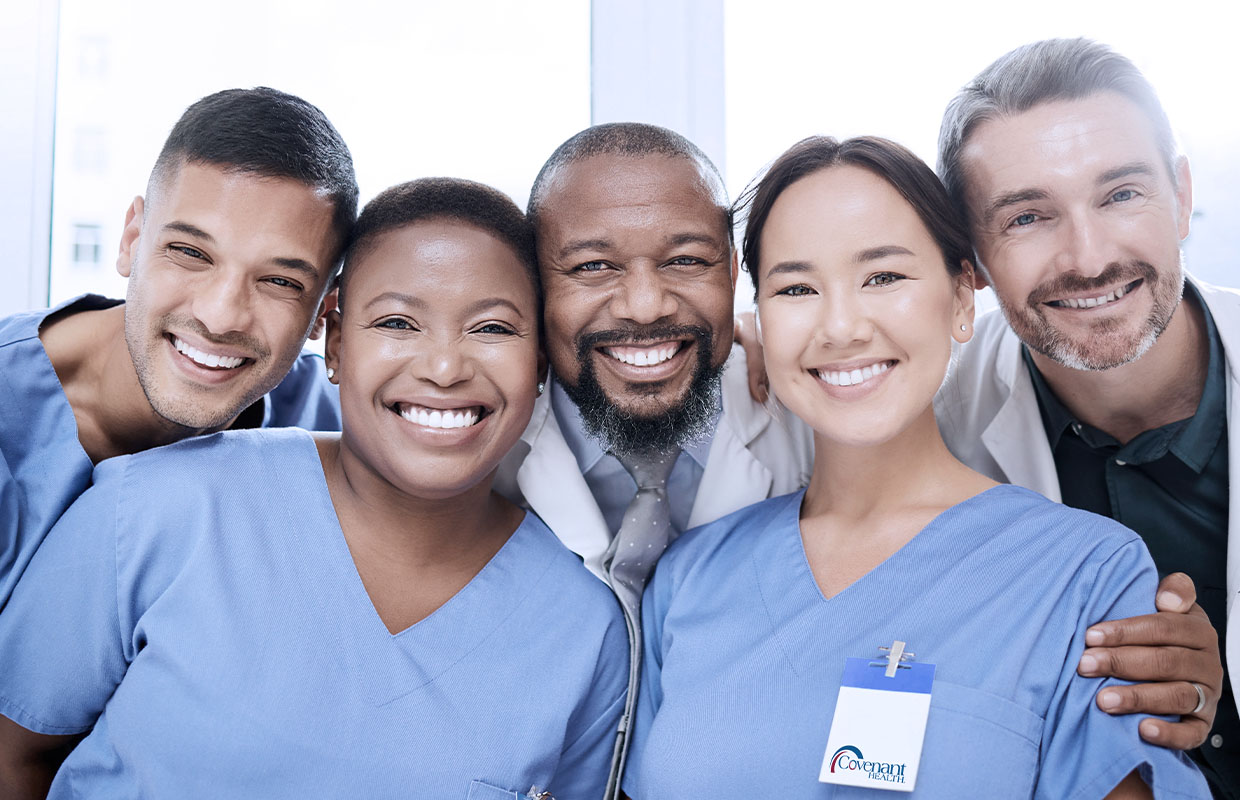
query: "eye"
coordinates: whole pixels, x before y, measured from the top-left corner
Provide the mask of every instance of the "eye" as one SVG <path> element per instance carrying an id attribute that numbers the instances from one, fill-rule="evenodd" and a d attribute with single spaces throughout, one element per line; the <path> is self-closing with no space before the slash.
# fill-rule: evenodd
<path id="1" fill-rule="evenodd" d="M 1026 212 L 1013 219 L 1011 225 L 1014 227 L 1025 227 L 1034 223 L 1038 219 L 1037 215 L 1030 212 Z"/>
<path id="2" fill-rule="evenodd" d="M 609 266 L 606 262 L 600 261 L 589 261 L 578 265 L 572 269 L 575 272 L 599 272 L 608 268 Z"/>
<path id="3" fill-rule="evenodd" d="M 397 317 L 388 317 L 380 320 L 373 324 L 373 327 L 383 329 L 397 331 L 416 331 L 417 329 L 408 319 Z"/>
<path id="4" fill-rule="evenodd" d="M 877 286 L 879 287 L 891 285 L 901 280 L 905 279 L 906 276 L 892 272 L 881 272 L 873 275 L 868 278 L 864 285 L 869 286 Z"/>
<path id="5" fill-rule="evenodd" d="M 206 260 L 205 254 L 195 248 L 185 245 L 172 244 L 168 246 L 168 249 L 196 260 Z"/>
<path id="6" fill-rule="evenodd" d="M 1126 202 L 1132 199 L 1136 196 L 1136 192 L 1131 189 L 1121 189 L 1111 194 L 1109 201 L 1120 203 Z"/>
<path id="7" fill-rule="evenodd" d="M 304 288 L 298 283 L 285 277 L 277 276 L 272 276 L 265 279 L 266 283 L 282 288 L 288 288 L 300 291 Z"/>
<path id="8" fill-rule="evenodd" d="M 815 294 L 814 290 L 803 284 L 795 284 L 778 290 L 773 294 L 778 295 L 794 297 L 806 296 Z"/>
<path id="9" fill-rule="evenodd" d="M 681 256 L 673 259 L 668 262 L 668 265 L 673 266 L 698 266 L 708 263 L 700 258 L 692 256 Z"/>
<path id="10" fill-rule="evenodd" d="M 496 322 L 489 322 L 475 329 L 476 333 L 492 335 L 514 335 L 516 332 L 512 327 L 502 323 Z"/>

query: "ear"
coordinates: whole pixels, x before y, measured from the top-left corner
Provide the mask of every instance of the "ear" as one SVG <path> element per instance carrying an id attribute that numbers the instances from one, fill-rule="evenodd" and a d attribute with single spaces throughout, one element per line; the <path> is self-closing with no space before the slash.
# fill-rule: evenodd
<path id="1" fill-rule="evenodd" d="M 120 243 L 116 267 L 119 274 L 126 279 L 130 276 L 140 237 L 144 216 L 144 200 L 143 196 L 136 196 L 126 212 L 125 220 Z"/>
<path id="2" fill-rule="evenodd" d="M 739 253 L 733 248 L 731 260 L 731 282 L 734 292 L 735 290 L 739 272 Z"/>
<path id="3" fill-rule="evenodd" d="M 963 344 L 971 339 L 973 335 L 973 325 L 975 314 L 975 290 L 976 272 L 972 263 L 967 260 L 961 260 L 962 272 L 954 278 L 955 286 L 955 293 L 952 336 L 955 340 Z"/>
<path id="4" fill-rule="evenodd" d="M 342 319 L 340 313 L 337 309 L 333 308 L 325 313 L 322 319 L 326 321 L 325 358 L 326 367 L 336 372 L 335 377 L 329 378 L 330 382 L 338 384 L 340 368 L 339 351 L 341 335 Z"/>
<path id="5" fill-rule="evenodd" d="M 308 338 L 312 340 L 317 340 L 324 334 L 328 312 L 336 311 L 338 296 L 336 290 L 332 288 L 324 297 L 320 304 L 315 321 Z"/>
<path id="6" fill-rule="evenodd" d="M 538 353 L 536 369 L 537 369 L 537 378 L 538 382 L 548 383 L 550 380 L 548 365 L 548 360 L 544 348 L 540 346 Z"/>
<path id="7" fill-rule="evenodd" d="M 1175 192 L 1177 203 L 1177 223 L 1179 236 L 1182 242 L 1188 235 L 1193 208 L 1192 199 L 1192 179 L 1187 157 L 1182 155 L 1177 158 L 1175 166 L 1175 175 L 1176 187 Z"/>

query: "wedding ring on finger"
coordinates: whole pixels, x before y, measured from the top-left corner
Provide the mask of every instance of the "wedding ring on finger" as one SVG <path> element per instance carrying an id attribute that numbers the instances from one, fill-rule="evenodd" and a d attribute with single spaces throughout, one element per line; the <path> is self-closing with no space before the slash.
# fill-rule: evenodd
<path id="1" fill-rule="evenodd" d="M 1192 714 L 1196 714 L 1203 710 L 1206 704 L 1206 695 L 1202 686 L 1194 682 L 1190 682 L 1190 685 L 1197 691 L 1198 701 L 1196 705 L 1189 713 Z"/>

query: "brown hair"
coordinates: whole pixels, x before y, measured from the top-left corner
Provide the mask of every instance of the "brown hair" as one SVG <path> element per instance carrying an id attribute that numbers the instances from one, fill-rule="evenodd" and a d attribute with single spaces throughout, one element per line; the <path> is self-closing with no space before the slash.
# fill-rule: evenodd
<path id="1" fill-rule="evenodd" d="M 757 290 L 762 233 L 774 203 L 782 192 L 795 182 L 814 173 L 835 166 L 853 166 L 868 170 L 886 181 L 906 199 L 916 212 L 940 249 L 948 272 L 954 276 L 961 273 L 963 261 L 972 260 L 973 253 L 966 226 L 954 207 L 941 183 L 930 168 L 908 149 L 894 142 L 878 137 L 857 137 L 841 142 L 832 137 L 814 136 L 798 142 L 776 159 L 761 177 L 749 186 L 738 199 L 735 214 L 746 217 L 746 227 L 742 245 L 743 262 Z"/>

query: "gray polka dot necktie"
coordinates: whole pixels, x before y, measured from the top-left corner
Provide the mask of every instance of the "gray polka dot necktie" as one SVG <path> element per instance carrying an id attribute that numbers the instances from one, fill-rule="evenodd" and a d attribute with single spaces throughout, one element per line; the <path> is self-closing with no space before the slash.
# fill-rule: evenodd
<path id="1" fill-rule="evenodd" d="M 605 558 L 612 585 L 622 603 L 631 609 L 636 609 L 646 582 L 656 563 L 670 541 L 672 530 L 667 492 L 667 480 L 679 454 L 678 450 L 669 453 L 644 453 L 616 457 L 637 482 L 638 491 L 626 510 L 619 530 L 613 539 Z"/>

